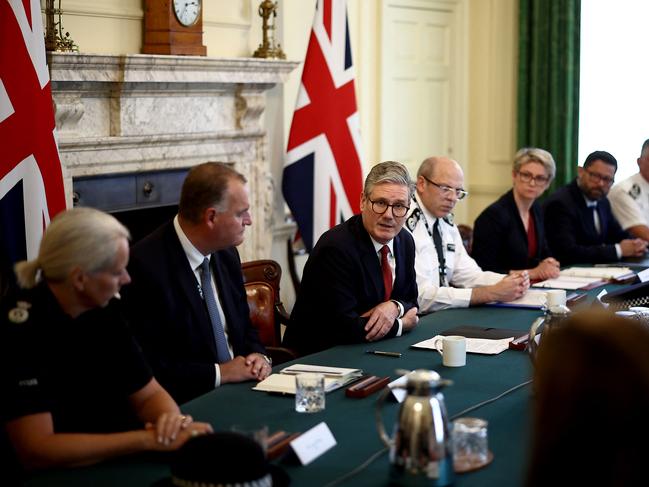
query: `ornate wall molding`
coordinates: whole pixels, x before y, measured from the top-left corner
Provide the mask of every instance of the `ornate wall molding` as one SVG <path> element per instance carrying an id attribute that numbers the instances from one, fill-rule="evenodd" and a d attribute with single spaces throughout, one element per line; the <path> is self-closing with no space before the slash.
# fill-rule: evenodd
<path id="1" fill-rule="evenodd" d="M 272 207 L 275 185 L 272 179 L 267 151 L 268 140 L 261 118 L 266 105 L 265 91 L 285 81 L 298 62 L 241 58 L 229 59 L 197 57 L 137 55 L 115 56 L 66 53 L 52 53 L 49 58 L 59 144 L 64 171 L 68 201 L 72 202 L 72 189 L 74 178 L 186 168 L 207 161 L 231 162 L 249 181 L 253 225 L 240 251 L 244 260 L 270 257 L 272 238 Z"/>

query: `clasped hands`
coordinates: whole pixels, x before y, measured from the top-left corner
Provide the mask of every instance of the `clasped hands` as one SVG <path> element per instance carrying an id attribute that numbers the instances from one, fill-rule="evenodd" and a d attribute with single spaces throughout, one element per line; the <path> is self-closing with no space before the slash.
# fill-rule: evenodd
<path id="1" fill-rule="evenodd" d="M 193 422 L 193 418 L 189 415 L 173 412 L 175 413 L 164 413 L 159 416 L 155 424 L 146 422 L 145 429 L 154 435 L 157 449 L 166 450 L 173 450 L 178 448 L 183 445 L 186 441 L 192 437 L 213 432 L 212 426 L 208 423 L 198 422 Z"/>
<path id="2" fill-rule="evenodd" d="M 263 355 L 259 353 L 252 353 L 246 356 L 238 356 L 227 362 L 219 364 L 221 375 L 221 383 L 236 382 L 240 382 L 248 380 L 256 380 L 261 381 L 270 375 L 272 369 L 270 365 Z"/>
<path id="3" fill-rule="evenodd" d="M 543 260 L 534 268 L 529 270 L 529 279 L 532 281 L 542 281 L 547 279 L 551 279 L 559 277 L 560 269 L 560 263 L 555 259 L 551 257 L 548 257 Z"/>
<path id="4" fill-rule="evenodd" d="M 366 341 L 376 341 L 382 339 L 388 334 L 399 314 L 399 306 L 393 301 L 388 301 L 378 304 L 360 316 L 369 318 L 364 328 L 367 333 L 365 337 Z M 418 323 L 417 308 L 413 307 L 405 313 L 402 319 L 403 332 L 412 329 Z"/>

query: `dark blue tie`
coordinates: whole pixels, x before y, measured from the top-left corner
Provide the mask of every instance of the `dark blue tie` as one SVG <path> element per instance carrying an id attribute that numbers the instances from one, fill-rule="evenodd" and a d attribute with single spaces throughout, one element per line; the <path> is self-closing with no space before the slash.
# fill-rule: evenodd
<path id="1" fill-rule="evenodd" d="M 220 363 L 226 362 L 231 360 L 231 356 L 228 348 L 223 326 L 213 291 L 212 291 L 210 266 L 209 265 L 209 259 L 205 258 L 200 266 L 201 272 L 201 285 L 203 297 L 208 311 L 214 334 L 217 353 L 217 362 Z"/>

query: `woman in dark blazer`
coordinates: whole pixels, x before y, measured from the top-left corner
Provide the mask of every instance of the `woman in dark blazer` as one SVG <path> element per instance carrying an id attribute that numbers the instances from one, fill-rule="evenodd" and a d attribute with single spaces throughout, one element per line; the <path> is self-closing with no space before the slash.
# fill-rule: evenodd
<path id="1" fill-rule="evenodd" d="M 548 187 L 555 175 L 555 165 L 552 154 L 540 148 L 523 148 L 516 153 L 512 172 L 513 188 L 484 210 L 475 221 L 472 256 L 484 270 L 506 273 L 512 270 L 528 269 L 530 280 L 542 280 L 557 277 L 559 273 L 559 263 L 550 254 L 546 239 L 540 204 L 536 200 Z"/>

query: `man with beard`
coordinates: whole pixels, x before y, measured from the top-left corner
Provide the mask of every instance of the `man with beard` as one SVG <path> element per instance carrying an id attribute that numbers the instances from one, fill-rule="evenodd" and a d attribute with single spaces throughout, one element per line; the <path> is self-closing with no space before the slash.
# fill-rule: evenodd
<path id="1" fill-rule="evenodd" d="M 577 178 L 569 184 L 559 189 L 548 198 L 545 204 L 545 223 L 548 242 L 553 255 L 564 265 L 580 263 L 600 263 L 613 262 L 625 257 L 642 256 L 646 250 L 647 242 L 641 239 L 630 239 L 613 215 L 607 195 L 613 183 L 618 161 L 607 151 L 595 151 L 586 158 L 583 167 L 579 167 Z"/>

